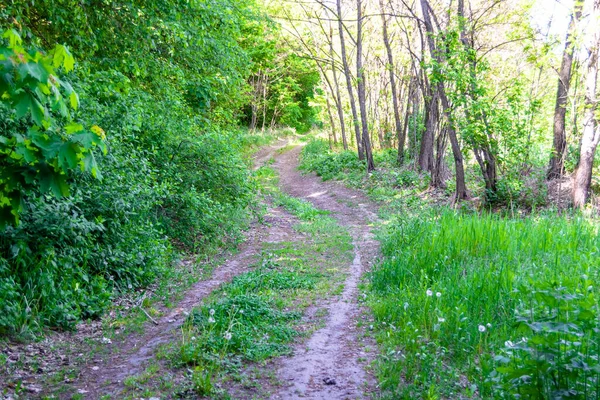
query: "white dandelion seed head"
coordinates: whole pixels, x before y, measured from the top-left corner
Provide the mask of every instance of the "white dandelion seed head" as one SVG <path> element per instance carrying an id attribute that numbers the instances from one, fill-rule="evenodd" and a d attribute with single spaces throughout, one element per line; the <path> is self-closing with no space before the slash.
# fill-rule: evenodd
<path id="1" fill-rule="evenodd" d="M 487 328 L 491 328 L 492 326 L 492 324 L 490 323 L 488 323 L 486 324 Z"/>
<path id="2" fill-rule="evenodd" d="M 215 310 L 214 309 L 210 309 L 209 313 L 212 317 L 215 313 Z"/>
<path id="3" fill-rule="evenodd" d="M 224 334 L 224 338 L 229 341 L 230 339 L 231 341 L 232 336 L 231 332 L 227 332 Z"/>
<path id="4" fill-rule="evenodd" d="M 427 289 L 426 293 L 428 297 L 431 297 L 433 294 L 432 290 L 428 289 Z"/>
<path id="5" fill-rule="evenodd" d="M 445 322 L 445 318 L 442 317 L 438 317 L 438 322 L 442 323 Z"/>
<path id="6" fill-rule="evenodd" d="M 196 339 L 195 335 L 194 337 L 193 335 L 191 338 L 191 341 L 195 341 Z"/>
<path id="7" fill-rule="evenodd" d="M 405 302 L 404 305 L 404 310 L 407 310 L 409 306 L 408 302 Z"/>
<path id="8" fill-rule="evenodd" d="M 436 297 L 440 298 L 442 296 L 441 292 L 436 292 Z"/>
<path id="9" fill-rule="evenodd" d="M 239 313 L 242 314 L 244 314 L 244 310 L 242 309 L 240 309 Z"/>
<path id="10" fill-rule="evenodd" d="M 483 332 L 482 333 L 486 331 L 486 327 L 483 325 L 479 325 L 478 328 L 479 332 Z"/>
<path id="11" fill-rule="evenodd" d="M 208 322 L 212 324 L 216 322 L 214 318 L 213 317 L 209 317 L 208 320 Z"/>

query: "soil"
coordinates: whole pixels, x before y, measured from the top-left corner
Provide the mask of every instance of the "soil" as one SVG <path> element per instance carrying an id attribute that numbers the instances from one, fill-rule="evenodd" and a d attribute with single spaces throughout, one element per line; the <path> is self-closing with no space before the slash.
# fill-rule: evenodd
<path id="1" fill-rule="evenodd" d="M 288 384 L 273 395 L 271 399 L 295 399 L 299 398 L 322 399 L 355 399 L 367 397 L 369 392 L 374 390 L 374 379 L 366 370 L 365 366 L 371 361 L 375 351 L 374 344 L 357 324 L 363 312 L 358 302 L 358 285 L 363 274 L 376 259 L 378 252 L 378 244 L 371 232 L 371 226 L 377 219 L 375 212 L 378 208 L 362 194 L 334 182 L 322 182 L 320 178 L 313 175 L 303 175 L 297 170 L 299 152 L 302 150 L 298 147 L 277 157 L 273 167 L 279 171 L 282 190 L 295 197 L 309 201 L 320 209 L 330 211 L 340 224 L 347 227 L 354 240 L 354 260 L 349 270 L 342 295 L 329 302 L 327 324 L 312 336 L 307 343 L 297 347 L 294 356 L 281 360 L 278 372 L 279 379 Z"/>
<path id="2" fill-rule="evenodd" d="M 369 397 L 375 389 L 374 379 L 368 367 L 376 352 L 374 343 L 366 333 L 365 311 L 359 304 L 359 284 L 364 273 L 378 256 L 378 244 L 371 232 L 371 226 L 376 220 L 377 207 L 362 194 L 333 182 L 323 182 L 315 175 L 303 175 L 297 170 L 300 147 L 281 154 L 276 153 L 288 144 L 282 141 L 262 150 L 255 157 L 255 165 L 261 165 L 274 158 L 273 168 L 279 172 L 281 189 L 289 195 L 309 201 L 319 209 L 326 210 L 353 236 L 354 260 L 348 269 L 343 291 L 339 296 L 321 302 L 313 311 L 326 309 L 327 315 L 323 324 L 307 341 L 296 346 L 293 355 L 272 361 L 266 366 L 279 378 L 267 390 L 272 399 L 356 399 Z M 292 227 L 298 221 L 283 209 L 270 207 L 263 224 L 254 224 L 247 233 L 247 239 L 238 252 L 215 269 L 210 279 L 197 282 L 173 309 L 165 310 L 162 317 L 145 325 L 142 334 L 132 334 L 117 343 L 108 343 L 105 354 L 90 358 L 81 367 L 79 376 L 70 383 L 72 390 L 59 396 L 68 399 L 72 393 L 79 393 L 84 399 L 97 399 L 106 394 L 118 399 L 125 387 L 123 382 L 126 378 L 143 372 L 161 345 L 179 340 L 179 329 L 194 306 L 198 305 L 204 297 L 235 276 L 250 270 L 260 255 L 262 242 L 285 242 L 297 234 Z M 33 386 L 32 397 L 40 396 L 49 389 Z M 102 335 L 97 324 L 91 333 L 98 341 Z M 251 398 L 255 394 L 236 391 L 240 398 Z M 33 382 L 37 372 L 33 371 L 27 378 Z M 15 345 L 14 351 L 22 351 L 21 346 Z M 76 347 L 83 349 L 81 339 Z"/>

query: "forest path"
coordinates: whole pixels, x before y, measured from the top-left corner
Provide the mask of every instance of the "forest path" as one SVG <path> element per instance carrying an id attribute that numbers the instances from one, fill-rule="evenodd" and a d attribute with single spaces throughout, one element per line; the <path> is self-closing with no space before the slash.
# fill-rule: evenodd
<path id="1" fill-rule="evenodd" d="M 297 147 L 276 157 L 272 167 L 279 172 L 281 190 L 292 196 L 311 202 L 316 208 L 332 212 L 331 216 L 347 229 L 353 238 L 354 252 L 354 260 L 348 271 L 343 292 L 340 296 L 329 300 L 325 306 L 329 312 L 325 326 L 315 332 L 308 342 L 296 347 L 293 356 L 280 360 L 277 375 L 287 386 L 277 392 L 271 399 L 356 399 L 368 397 L 366 393 L 374 389 L 373 379 L 364 368 L 375 354 L 375 347 L 371 339 L 357 325 L 362 312 L 358 302 L 358 285 L 363 274 L 378 255 L 379 247 L 371 232 L 371 225 L 378 219 L 374 211 L 378 208 L 361 193 L 347 188 L 336 182 L 324 182 L 314 174 L 304 175 L 298 171 L 298 162 L 301 148 Z"/>
<path id="2" fill-rule="evenodd" d="M 258 261 L 263 243 L 268 242 L 276 243 L 290 240 L 296 233 L 292 227 L 298 222 L 294 216 L 279 207 L 269 207 L 261 224 L 255 222 L 246 233 L 246 240 L 240 247 L 237 253 L 227 258 L 223 264 L 216 268 L 209 279 L 199 281 L 188 290 L 181 301 L 173 308 L 166 311 L 162 317 L 157 320 L 156 324 L 146 323 L 143 334 L 131 335 L 114 344 L 113 349 L 107 355 L 95 357 L 82 371 L 74 386 L 78 394 L 87 399 L 97 399 L 107 395 L 118 399 L 125 387 L 126 378 L 141 374 L 155 357 L 160 346 L 180 340 L 180 330 L 190 312 L 207 296 L 223 284 L 230 281 L 236 276 L 251 270 L 253 265 Z M 280 149 L 286 146 L 288 142 L 280 140 L 271 146 L 265 147 L 255 154 L 254 163 L 257 167 L 264 164 Z"/>
<path id="3" fill-rule="evenodd" d="M 269 363 L 267 367 L 271 372 L 275 372 L 280 383 L 268 389 L 272 399 L 365 399 L 375 387 L 374 378 L 365 368 L 376 354 L 374 340 L 364 333 L 365 323 L 360 328 L 357 323 L 365 318 L 364 311 L 359 304 L 358 285 L 363 274 L 378 255 L 378 244 L 371 232 L 371 226 L 376 220 L 376 206 L 361 193 L 334 182 L 323 182 L 313 174 L 303 175 L 297 169 L 301 146 L 288 150 L 287 140 L 278 142 L 259 151 L 254 157 L 257 167 L 275 160 L 271 166 L 278 172 L 280 189 L 289 195 L 310 202 L 318 209 L 327 211 L 353 237 L 354 261 L 348 266 L 342 294 L 320 301 L 318 306 L 328 311 L 324 326 L 316 331 L 308 340 L 296 345 L 292 356 L 279 358 Z M 189 290 L 175 308 L 166 311 L 155 325 L 147 323 L 143 334 L 132 335 L 117 343 L 109 354 L 95 359 L 84 368 L 73 386 L 84 399 L 97 399 L 108 394 L 115 398 L 121 398 L 127 378 L 144 372 L 150 363 L 155 362 L 157 353 L 162 345 L 180 340 L 180 329 L 189 314 L 204 298 L 237 275 L 250 271 L 260 256 L 262 243 L 300 240 L 293 228 L 298 219 L 279 207 L 270 206 L 263 225 L 256 224 L 247 232 L 247 239 L 238 252 L 215 269 L 210 279 L 199 281 Z M 237 398 L 254 398 L 254 394 L 242 390 Z"/>

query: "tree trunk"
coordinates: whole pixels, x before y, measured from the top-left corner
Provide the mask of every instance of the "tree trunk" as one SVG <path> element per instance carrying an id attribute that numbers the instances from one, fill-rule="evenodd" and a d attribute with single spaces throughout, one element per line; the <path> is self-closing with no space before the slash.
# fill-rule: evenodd
<path id="1" fill-rule="evenodd" d="M 404 148 L 408 130 L 410 114 L 410 102 L 414 95 L 413 91 L 416 90 L 413 80 L 412 76 L 407 90 L 406 101 L 406 105 L 404 117 L 404 122 L 402 130 L 402 135 L 398 139 L 397 148 L 398 146 L 397 161 L 398 165 L 402 165 L 404 162 Z"/>
<path id="2" fill-rule="evenodd" d="M 345 128 L 344 116 L 342 99 L 336 72 L 334 60 L 333 41 L 333 29 L 330 24 L 330 38 L 329 42 L 330 46 L 330 50 L 331 64 L 334 83 L 335 88 L 336 104 L 338 116 L 340 123 L 340 128 L 342 139 L 343 146 L 344 150 L 348 150 L 348 146 Z"/>
<path id="3" fill-rule="evenodd" d="M 358 117 L 358 113 L 356 107 L 351 76 L 350 70 L 347 59 L 344 35 L 344 28 L 342 18 L 342 13 L 341 0 L 336 0 L 338 25 L 340 37 L 341 55 L 342 61 L 349 97 L 353 119 L 356 141 L 359 159 L 364 160 L 365 156 L 362 143 Z"/>
<path id="4" fill-rule="evenodd" d="M 362 66 L 362 27 L 363 23 L 362 18 L 362 0 L 357 0 L 357 38 L 356 42 L 357 46 L 356 65 L 357 69 L 358 97 L 361 117 L 362 133 L 362 144 L 367 163 L 367 171 L 370 172 L 375 169 L 372 152 L 371 141 L 369 134 L 368 127 L 366 103 L 366 85 L 363 67 Z"/>
<path id="5" fill-rule="evenodd" d="M 444 158 L 446 146 L 447 146 L 447 129 L 443 128 L 440 133 L 437 137 L 436 144 L 436 148 L 437 150 L 435 158 L 435 164 L 432 173 L 432 186 L 436 188 L 444 188 L 446 187 L 444 178 L 445 166 L 443 158 Z"/>
<path id="6" fill-rule="evenodd" d="M 580 160 L 574 175 L 572 198 L 574 206 L 582 209 L 588 200 L 591 183 L 593 164 L 596 150 L 600 140 L 600 126 L 596 115 L 598 106 L 597 79 L 598 81 L 598 60 L 600 44 L 600 30 L 598 26 L 600 14 L 600 0 L 594 0 L 594 8 L 591 18 L 591 28 L 593 32 L 592 46 L 589 53 L 586 81 L 586 103 L 580 151 Z"/>
<path id="7" fill-rule="evenodd" d="M 379 0 L 383 31 L 383 39 L 387 54 L 388 63 L 387 68 L 389 72 L 391 90 L 395 124 L 395 131 L 398 142 L 398 159 L 399 163 L 403 163 L 404 144 L 405 138 L 403 137 L 404 133 L 401 122 L 395 79 L 393 55 L 389 39 L 387 25 L 387 19 L 385 15 L 384 0 Z"/>
<path id="8" fill-rule="evenodd" d="M 456 183 L 455 202 L 468 198 L 464 172 L 463 158 L 455 129 L 448 98 L 447 98 L 443 82 L 439 81 L 437 84 L 437 89 L 446 118 L 448 122 L 448 136 L 450 140 L 453 155 L 455 163 L 456 179 Z M 430 14 L 430 7 L 427 0 L 420 0 L 424 18 L 425 28 L 426 26 L 428 44 L 431 55 L 438 64 L 442 64 L 442 58 L 436 48 L 433 36 L 434 32 Z"/>
<path id="9" fill-rule="evenodd" d="M 333 136 L 333 141 L 336 145 L 337 143 L 337 134 L 333 116 L 331 109 L 329 98 L 330 97 L 326 97 L 326 105 L 331 127 L 331 132 Z"/>
<path id="10" fill-rule="evenodd" d="M 425 98 L 425 130 L 421 139 L 421 143 L 419 155 L 419 169 L 422 171 L 432 172 L 434 168 L 434 153 L 433 155 L 435 133 L 437 128 L 439 119 L 438 102 L 438 95 L 437 90 L 428 88 L 428 94 Z"/>
<path id="11" fill-rule="evenodd" d="M 564 160 L 566 156 L 566 151 L 567 145 L 565 127 L 566 105 L 571 80 L 574 50 L 574 46 L 572 42 L 572 37 L 575 32 L 575 27 L 581 18 L 583 2 L 579 0 L 575 0 L 574 11 L 569 24 L 559 75 L 554 115 L 553 134 L 553 146 L 547 174 L 548 179 L 558 178 L 564 174 Z"/>

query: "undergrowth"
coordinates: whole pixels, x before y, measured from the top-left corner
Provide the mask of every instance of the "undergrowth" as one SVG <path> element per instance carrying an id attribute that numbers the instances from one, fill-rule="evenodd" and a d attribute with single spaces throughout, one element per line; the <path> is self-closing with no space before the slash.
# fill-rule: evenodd
<path id="1" fill-rule="evenodd" d="M 300 169 L 313 172 L 325 180 L 334 179 L 342 181 L 347 185 L 364 191 L 375 200 L 390 203 L 398 209 L 408 203 L 416 204 L 423 198 L 434 196 L 439 200 L 448 204 L 455 190 L 455 183 L 453 179 L 447 179 L 444 186 L 430 191 L 431 177 L 429 173 L 419 172 L 415 165 L 416 160 L 405 157 L 405 163 L 400 166 L 397 161 L 397 150 L 390 148 L 379 150 L 373 153 L 376 170 L 367 175 L 365 162 L 359 160 L 355 150 L 345 151 L 337 146 L 331 149 L 325 140 L 313 137 L 302 151 Z M 515 174 L 503 177 L 497 182 L 498 190 L 493 196 L 485 193 L 478 166 L 473 160 L 466 165 L 468 187 L 472 190 L 472 195 L 485 199 L 485 205 L 496 209 L 521 210 L 534 210 L 547 205 L 547 191 L 543 167 L 538 171 L 530 171 L 525 175 Z M 444 161 L 447 165 L 447 171 L 451 170 L 452 161 L 447 156 Z"/>
<path id="2" fill-rule="evenodd" d="M 408 215 L 395 218 L 382 233 L 383 262 L 375 268 L 370 277 L 371 298 L 369 302 L 376 319 L 376 335 L 382 351 L 377 370 L 384 393 L 390 398 L 512 398 L 516 396 L 532 398 L 597 398 L 600 367 L 598 363 L 599 291 L 595 284 L 600 279 L 597 260 L 600 244 L 597 226 L 584 219 L 569 220 L 565 218 L 533 216 L 521 219 L 510 219 L 495 215 L 462 214 L 447 210 L 418 216 Z"/>

